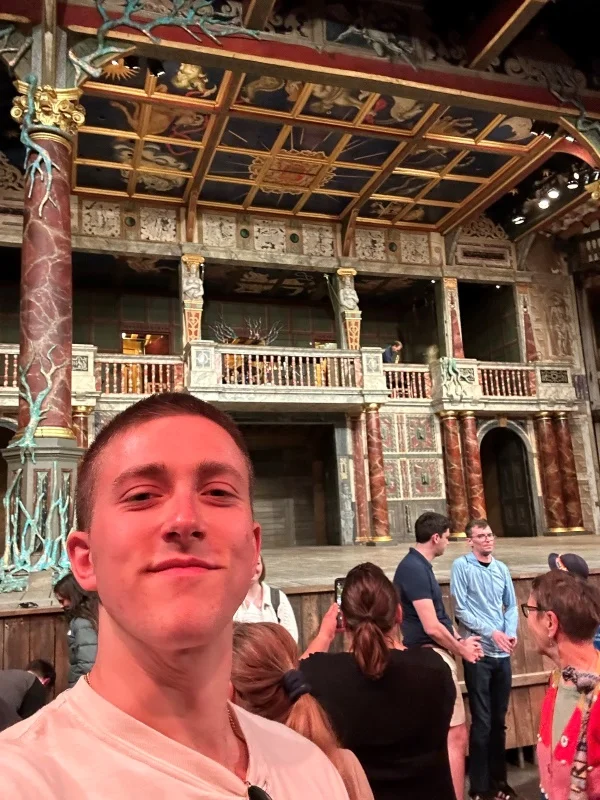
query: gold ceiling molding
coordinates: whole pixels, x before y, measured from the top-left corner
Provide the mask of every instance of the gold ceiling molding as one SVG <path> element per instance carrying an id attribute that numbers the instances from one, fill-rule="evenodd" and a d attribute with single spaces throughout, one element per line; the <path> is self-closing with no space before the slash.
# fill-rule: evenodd
<path id="1" fill-rule="evenodd" d="M 508 241 L 509 237 L 502 226 L 494 223 L 491 219 L 483 214 L 465 225 L 461 228 L 460 237 L 473 238 L 498 239 L 499 240 Z"/>

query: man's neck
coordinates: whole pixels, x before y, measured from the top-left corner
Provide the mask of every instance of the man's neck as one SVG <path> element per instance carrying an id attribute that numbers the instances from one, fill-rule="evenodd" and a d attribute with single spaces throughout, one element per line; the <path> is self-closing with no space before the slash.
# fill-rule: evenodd
<path id="1" fill-rule="evenodd" d="M 228 712 L 228 695 L 231 666 L 231 630 L 225 630 L 217 641 L 208 646 L 174 652 L 156 652 L 113 625 L 105 616 L 99 632 L 98 657 L 89 678 L 90 686 L 107 701 L 143 724 L 221 764 L 235 773 L 244 781 L 247 767 L 247 752 L 232 730 Z"/>
<path id="2" fill-rule="evenodd" d="M 492 562 L 493 557 L 491 553 L 482 555 L 475 553 L 473 553 L 479 562 L 488 564 Z"/>
<path id="3" fill-rule="evenodd" d="M 558 661 L 561 669 L 571 666 L 578 670 L 595 672 L 598 663 L 599 655 L 598 651 L 594 647 L 593 641 L 578 643 L 564 639 L 558 643 Z"/>
<path id="4" fill-rule="evenodd" d="M 431 563 L 436 556 L 429 542 L 424 543 L 417 543 L 414 548 L 425 558 Z"/>

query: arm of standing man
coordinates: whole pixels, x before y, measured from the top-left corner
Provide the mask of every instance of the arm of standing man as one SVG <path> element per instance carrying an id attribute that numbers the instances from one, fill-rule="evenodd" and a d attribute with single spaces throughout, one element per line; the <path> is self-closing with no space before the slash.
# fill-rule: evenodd
<path id="1" fill-rule="evenodd" d="M 513 650 L 517 642 L 518 620 L 518 607 L 513 582 L 508 568 L 504 564 L 505 574 L 505 585 L 503 595 L 504 614 L 505 624 L 505 632 L 511 641 Z"/>
<path id="2" fill-rule="evenodd" d="M 438 619 L 432 599 L 413 600 L 413 604 L 425 632 L 430 637 L 441 647 L 471 663 L 475 663 L 481 655 L 481 647 L 479 643 L 479 637 L 472 637 L 462 640 L 453 636 L 443 624 Z"/>

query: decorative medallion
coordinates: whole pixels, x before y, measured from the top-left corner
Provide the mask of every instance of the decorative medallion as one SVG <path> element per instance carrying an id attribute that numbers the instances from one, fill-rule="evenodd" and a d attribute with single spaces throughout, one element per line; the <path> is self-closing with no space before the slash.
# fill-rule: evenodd
<path id="1" fill-rule="evenodd" d="M 269 193 L 284 194 L 302 194 L 308 189 L 319 189 L 326 185 L 335 174 L 334 166 L 328 166 L 324 169 L 324 161 L 327 157 L 324 152 L 307 150 L 292 150 L 281 150 L 277 155 L 263 154 L 256 156 L 249 168 L 250 177 L 255 181 L 260 181 L 262 191 Z"/>

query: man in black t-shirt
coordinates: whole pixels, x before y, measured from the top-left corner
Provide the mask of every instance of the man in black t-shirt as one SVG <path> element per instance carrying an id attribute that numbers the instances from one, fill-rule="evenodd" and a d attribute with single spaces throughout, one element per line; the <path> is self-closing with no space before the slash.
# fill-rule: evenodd
<path id="1" fill-rule="evenodd" d="M 467 748 L 467 736 L 464 705 L 457 675 L 456 657 L 460 656 L 465 660 L 474 664 L 483 654 L 478 636 L 460 639 L 444 607 L 441 589 L 433 573 L 432 560 L 444 554 L 449 541 L 450 519 L 434 512 L 424 512 L 415 523 L 416 544 L 398 565 L 393 581 L 400 593 L 403 615 L 402 630 L 403 642 L 408 648 L 421 646 L 432 647 L 446 662 L 452 673 L 457 692 L 456 700 L 448 737 L 448 747 L 454 787 L 458 799 L 464 795 L 465 763 Z"/>

